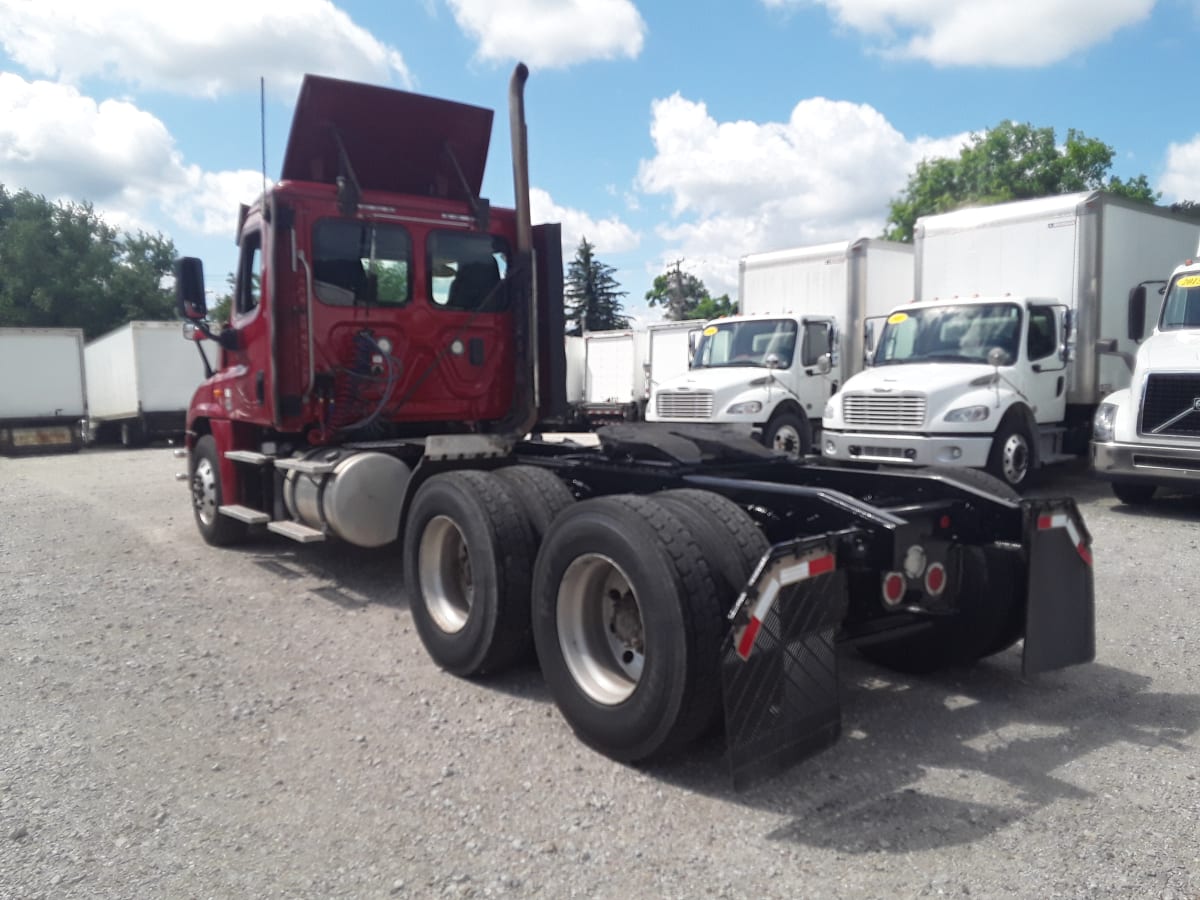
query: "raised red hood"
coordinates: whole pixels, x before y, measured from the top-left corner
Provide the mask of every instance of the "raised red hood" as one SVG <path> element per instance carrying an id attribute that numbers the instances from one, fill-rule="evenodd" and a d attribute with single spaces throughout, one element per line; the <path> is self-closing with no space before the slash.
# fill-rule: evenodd
<path id="1" fill-rule="evenodd" d="M 283 180 L 334 183 L 339 171 L 338 146 L 332 132 L 339 132 L 361 189 L 463 200 L 468 199 L 444 147 L 449 144 L 473 195 L 479 196 L 487 157 L 493 114 L 491 110 L 392 89 L 306 74 L 298 97 L 282 170 Z"/>

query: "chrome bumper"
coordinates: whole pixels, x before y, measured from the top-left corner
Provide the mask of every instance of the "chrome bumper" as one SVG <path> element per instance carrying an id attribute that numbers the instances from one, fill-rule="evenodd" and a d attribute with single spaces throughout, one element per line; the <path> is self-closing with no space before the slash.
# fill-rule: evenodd
<path id="1" fill-rule="evenodd" d="M 1158 484 L 1172 483 L 1200 487 L 1200 447 L 1155 444 L 1104 442 L 1092 441 L 1091 446 L 1091 457 L 1093 470 L 1097 476 L 1110 481 L 1139 482 Z"/>

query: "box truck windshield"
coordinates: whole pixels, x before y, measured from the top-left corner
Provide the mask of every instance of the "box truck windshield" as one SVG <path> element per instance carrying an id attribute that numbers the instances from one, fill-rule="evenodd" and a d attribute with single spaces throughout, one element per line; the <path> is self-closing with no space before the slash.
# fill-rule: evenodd
<path id="1" fill-rule="evenodd" d="M 787 368 L 791 365 L 796 342 L 797 326 L 793 319 L 755 319 L 712 324 L 703 331 L 695 358 L 693 368 L 748 366 Z"/>
<path id="2" fill-rule="evenodd" d="M 1019 348 L 1021 309 L 1016 303 L 942 305 L 931 307 L 917 307 L 894 313 L 887 318 L 875 360 L 876 365 L 927 362 L 986 363 L 989 351 L 997 347 L 1003 349 L 1011 360 L 1017 359 Z"/>

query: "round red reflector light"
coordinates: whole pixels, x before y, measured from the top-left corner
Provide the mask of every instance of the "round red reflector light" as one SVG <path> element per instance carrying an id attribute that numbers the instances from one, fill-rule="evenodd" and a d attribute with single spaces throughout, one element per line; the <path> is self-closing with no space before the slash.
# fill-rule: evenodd
<path id="1" fill-rule="evenodd" d="M 951 525 L 951 519 L 949 515 L 943 515 L 939 522 L 940 528 L 944 530 L 949 529 Z"/>
<path id="2" fill-rule="evenodd" d="M 946 583 L 946 571 L 944 566 L 940 563 L 933 563 L 929 568 L 925 577 L 925 586 L 927 593 L 933 596 L 937 596 L 941 594 L 945 587 Z"/>
<path id="3" fill-rule="evenodd" d="M 893 606 L 899 603 L 903 597 L 906 585 L 904 577 L 898 572 L 890 572 L 885 575 L 882 584 L 882 593 L 885 604 Z"/>

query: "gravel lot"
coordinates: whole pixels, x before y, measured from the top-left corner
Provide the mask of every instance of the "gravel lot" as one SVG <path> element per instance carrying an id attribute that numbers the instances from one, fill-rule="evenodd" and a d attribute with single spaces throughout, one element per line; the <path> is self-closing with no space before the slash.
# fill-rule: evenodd
<path id="1" fill-rule="evenodd" d="M 1143 512 L 1121 507 L 1081 470 L 1057 471 L 1040 490 L 1079 498 L 1095 540 L 1098 661 L 1025 682 L 1014 650 L 974 669 L 930 678 L 899 678 L 849 656 L 843 662 L 844 737 L 832 749 L 740 795 L 730 789 L 719 742 L 701 745 L 682 760 L 642 770 L 617 765 L 583 747 L 564 725 L 534 669 L 476 683 L 445 675 L 426 659 L 400 588 L 398 554 L 324 545 L 300 547 L 274 535 L 244 549 L 219 551 L 203 545 L 192 523 L 185 487 L 171 478 L 182 464 L 162 448 L 0 461 L 0 897 L 547 897 L 1151 897 L 1200 898 L 1200 657 L 1196 655 L 1200 500 L 1170 498 Z"/>

